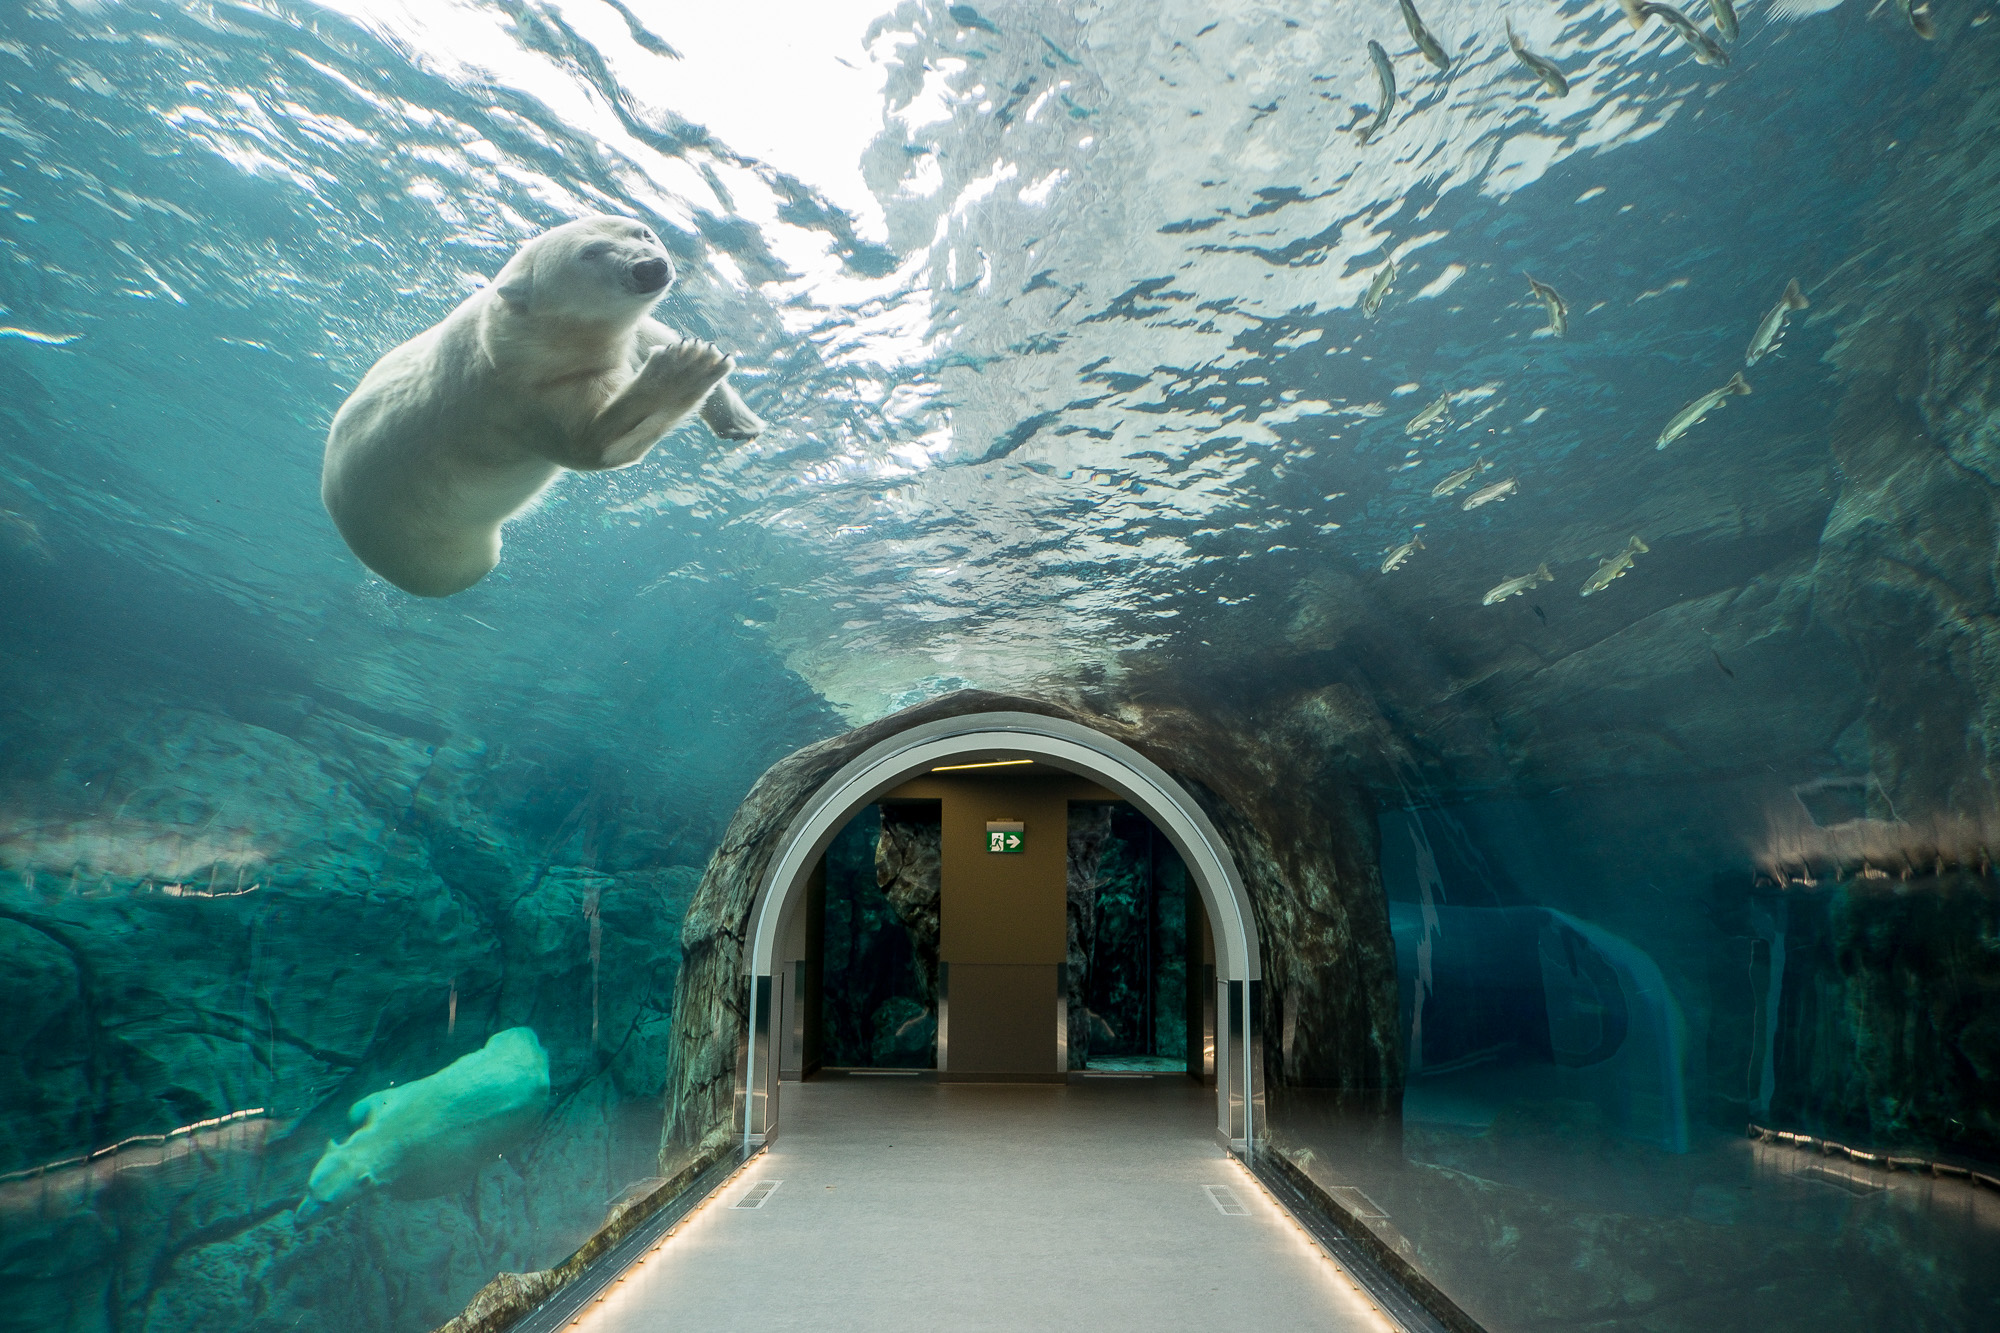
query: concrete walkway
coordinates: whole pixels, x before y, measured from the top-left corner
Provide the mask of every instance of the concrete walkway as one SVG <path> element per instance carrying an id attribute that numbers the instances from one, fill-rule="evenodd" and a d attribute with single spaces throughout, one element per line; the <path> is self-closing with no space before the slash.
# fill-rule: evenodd
<path id="1" fill-rule="evenodd" d="M 782 1086 L 782 1133 L 774 1145 L 574 1326 L 585 1333 L 654 1333 L 658 1330 L 1039 1330 L 1316 1329 L 1388 1333 L 1389 1326 L 1212 1140 L 1214 1095 L 1177 1079 L 1095 1081 L 1082 1085 L 943 1085 L 880 1077 L 828 1079 Z M 757 1208 L 740 1206 L 771 1181 L 782 1181 Z"/>

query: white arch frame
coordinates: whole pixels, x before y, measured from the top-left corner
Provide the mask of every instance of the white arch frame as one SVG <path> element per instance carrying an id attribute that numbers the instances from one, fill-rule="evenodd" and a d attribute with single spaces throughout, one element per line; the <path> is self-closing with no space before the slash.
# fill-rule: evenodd
<path id="1" fill-rule="evenodd" d="M 1248 1155 L 1261 1131 L 1259 1048 L 1254 985 L 1260 978 L 1260 950 L 1255 920 L 1240 872 L 1219 833 L 1200 806 L 1166 772 L 1126 744 L 1073 721 L 1020 712 L 988 712 L 934 720 L 892 735 L 848 762 L 813 794 L 791 822 L 752 902 L 744 969 L 749 988 L 748 1022 L 740 1062 L 745 1149 L 776 1132 L 777 1102 L 771 980 L 782 926 L 822 854 L 851 815 L 911 778 L 967 753 L 1041 760 L 1098 782 L 1126 799 L 1170 839 L 1193 877 L 1213 930 L 1216 948 L 1218 1137 Z"/>

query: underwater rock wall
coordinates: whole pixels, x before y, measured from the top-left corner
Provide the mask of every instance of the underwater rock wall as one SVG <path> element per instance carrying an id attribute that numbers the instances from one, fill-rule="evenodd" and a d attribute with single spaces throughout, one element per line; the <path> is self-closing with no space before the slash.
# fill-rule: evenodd
<path id="1" fill-rule="evenodd" d="M 930 1068 L 935 1066 L 940 822 L 921 806 L 867 806 L 841 829 L 825 852 L 825 898 L 819 1063 L 824 1067 Z"/>
<path id="2" fill-rule="evenodd" d="M 1071 805 L 1067 825 L 1066 873 L 1066 910 L 1067 1054 L 1069 1070 L 1088 1068 L 1092 1033 L 1092 1012 L 1089 1004 L 1088 979 L 1095 948 L 1098 923 L 1099 872 L 1111 835 L 1111 811 L 1109 805 Z"/>
<path id="3" fill-rule="evenodd" d="M 1870 816 L 1907 819 L 1991 811 L 2000 799 L 2000 303 L 2000 184 L 1992 126 L 2000 119 L 2000 52 L 1969 37 L 1939 50 L 1945 63 L 1897 154 L 1897 179 L 1873 214 L 1829 315 L 1840 332 L 1828 358 L 1848 379 L 1830 444 L 1842 476 L 1837 502 L 1826 526 L 1814 589 L 1816 610 L 1850 646 L 1865 673 L 1868 765 L 1882 792 Z"/>
<path id="4" fill-rule="evenodd" d="M 908 934 L 923 1003 L 935 1010 L 940 941 L 942 823 L 931 809 L 891 804 L 881 807 L 881 833 L 875 852 L 876 882 Z"/>
<path id="5" fill-rule="evenodd" d="M 115 654 L 58 654 L 30 635 L 0 657 L 0 987 L 0 1266 L 10 1292 L 0 1329 L 176 1333 L 197 1328 L 314 1328 L 420 1328 L 441 1323 L 496 1272 L 554 1263 L 597 1227 L 620 1189 L 653 1173 L 682 915 L 699 877 L 693 865 L 726 811 L 689 808 L 641 731 L 617 768 L 575 762 L 592 743 L 556 728 L 486 727 L 444 711 L 402 718 L 331 692 L 274 694 L 265 683 L 201 697 Z M 508 1027 L 529 1027 L 548 1051 L 553 1098 L 524 1140 L 419 1199 L 353 1197 L 309 1220 L 293 1220 L 315 1162 L 350 1131 L 349 1107 L 367 1095 L 435 1073 Z"/>
<path id="6" fill-rule="evenodd" d="M 1816 892 L 1791 892 L 1784 903 L 1785 972 L 1770 1119 L 1783 1126 L 1857 1146 L 2000 1162 L 2000 964 L 1991 943 L 2000 936 L 2000 889 L 1985 875 L 1953 872 L 1909 882 L 1856 880 Z"/>
<path id="7" fill-rule="evenodd" d="M 1184 1061 L 1188 1024 L 1187 870 L 1177 851 L 1147 818 L 1128 805 L 1109 807 L 1108 829 L 1094 878 L 1094 943 L 1072 1002 L 1087 1007 L 1091 1062 L 1139 1057 Z"/>
<path id="8" fill-rule="evenodd" d="M 1890 1148 L 1929 1149 L 2000 1161 L 2000 987 L 1989 946 L 1997 928 L 1988 839 L 1924 836 L 1941 829 L 1989 830 L 2000 811 L 2000 261 L 2000 151 L 1991 128 L 2000 121 L 2000 50 L 1961 29 L 1964 40 L 1939 44 L 1940 69 L 1894 158 L 1898 165 L 1823 316 L 1839 330 L 1828 359 L 1846 380 L 1829 444 L 1841 479 L 1813 575 L 1813 610 L 1847 645 L 1864 683 L 1861 822 L 1846 825 L 1893 844 L 1872 868 L 1857 860 L 1788 893 L 1788 957 L 1771 1118 L 1781 1124 Z M 1890 877 L 1825 883 L 1866 870 Z"/>
<path id="9" fill-rule="evenodd" d="M 1189 787 L 1232 848 L 1257 915 L 1263 953 L 1263 1023 L 1266 1071 L 1269 1084 L 1318 1088 L 1351 1109 L 1391 1110 L 1401 1102 L 1402 1059 L 1396 1014 L 1394 953 L 1383 890 L 1372 784 L 1383 780 L 1388 756 L 1396 750 L 1378 711 L 1354 691 L 1336 685 L 1252 710 L 1218 709 L 1200 714 L 1155 706 L 1136 710 L 1149 750 Z"/>

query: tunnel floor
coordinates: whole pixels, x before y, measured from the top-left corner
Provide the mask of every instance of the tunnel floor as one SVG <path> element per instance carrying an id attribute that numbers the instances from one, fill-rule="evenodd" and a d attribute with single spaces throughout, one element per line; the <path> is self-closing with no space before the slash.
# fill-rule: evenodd
<path id="1" fill-rule="evenodd" d="M 783 1085 L 781 1137 L 576 1325 L 590 1333 L 645 1333 L 670 1327 L 847 1330 L 1155 1329 L 1235 1326 L 1383 1331 L 1390 1326 L 1213 1141 L 1214 1093 L 1176 1079 L 1094 1081 L 1069 1085 L 944 1085 L 892 1077 L 856 1077 Z M 780 1182 L 757 1207 L 744 1206 L 773 1181 Z"/>

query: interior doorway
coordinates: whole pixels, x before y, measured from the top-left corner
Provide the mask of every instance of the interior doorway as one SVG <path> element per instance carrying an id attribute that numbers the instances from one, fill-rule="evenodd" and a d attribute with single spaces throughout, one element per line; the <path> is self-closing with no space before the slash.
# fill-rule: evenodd
<path id="1" fill-rule="evenodd" d="M 1058 1081 L 1067 1075 L 1180 1075 L 1212 1083 L 1213 1005 L 1201 1002 L 1213 973 L 1212 931 L 1185 864 L 1169 838 L 1127 801 L 1048 765 L 1002 761 L 988 770 L 949 767 L 904 785 L 854 814 L 832 839 L 787 930 L 780 958 L 780 1079 L 806 1079 L 821 1071 L 928 1072 L 950 1081 L 976 1081 L 993 1074 L 1017 1081 Z M 980 1030 L 1021 1031 L 1023 1056 L 1005 1068 L 980 1049 Z M 995 987 L 984 965 L 1027 973 L 1026 985 Z M 993 847 L 986 823 L 1021 825 Z M 1054 985 L 1039 984 L 1035 962 L 1055 965 Z M 946 823 L 968 846 L 949 856 Z M 945 815 L 947 801 L 992 805 Z"/>
<path id="2" fill-rule="evenodd" d="M 885 739 L 832 775 L 798 813 L 771 858 L 751 914 L 746 953 L 749 1020 L 738 1050 L 739 1114 L 746 1144 L 764 1141 L 778 1129 L 779 1079 L 851 1059 L 843 1068 L 908 1073 L 927 1069 L 940 1081 L 1045 1081 L 1155 1073 L 1166 1060 L 1216 1087 L 1217 1137 L 1248 1154 L 1262 1122 L 1255 927 L 1233 859 L 1198 804 L 1162 770 L 1122 743 L 1072 721 L 1007 712 L 936 720 Z"/>

